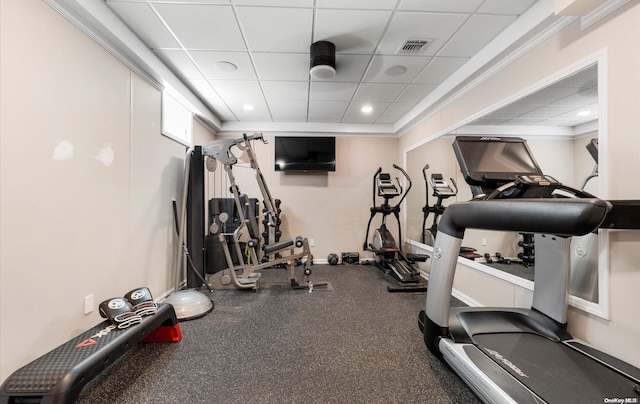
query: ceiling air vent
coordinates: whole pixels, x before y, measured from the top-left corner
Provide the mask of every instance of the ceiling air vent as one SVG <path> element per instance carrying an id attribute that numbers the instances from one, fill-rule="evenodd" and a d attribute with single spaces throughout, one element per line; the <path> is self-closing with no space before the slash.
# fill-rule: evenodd
<path id="1" fill-rule="evenodd" d="M 402 55 L 415 55 L 422 54 L 426 48 L 430 40 L 420 39 L 410 39 L 405 42 L 400 48 L 397 52 L 397 54 Z"/>

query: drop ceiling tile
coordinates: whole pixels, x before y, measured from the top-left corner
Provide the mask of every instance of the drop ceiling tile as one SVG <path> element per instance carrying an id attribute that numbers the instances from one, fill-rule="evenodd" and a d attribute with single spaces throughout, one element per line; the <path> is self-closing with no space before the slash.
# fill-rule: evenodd
<path id="1" fill-rule="evenodd" d="M 598 82 L 597 77 L 597 65 L 592 65 L 594 66 L 589 67 L 561 80 L 552 86 L 567 87 L 573 87 L 583 89 L 594 87 L 597 87 Z"/>
<path id="2" fill-rule="evenodd" d="M 153 51 L 167 67 L 174 72 L 177 77 L 183 79 L 204 79 L 203 75 L 199 70 L 184 50 L 154 49 Z"/>
<path id="3" fill-rule="evenodd" d="M 422 55 L 425 56 L 434 56 L 440 49 L 462 25 L 469 15 L 461 14 L 427 13 L 417 12 L 396 12 L 382 40 L 377 52 L 382 54 L 391 55 L 395 55 L 407 39 L 423 39 L 430 40 Z"/>
<path id="4" fill-rule="evenodd" d="M 316 14 L 314 28 L 313 42 L 324 40 L 332 41 L 336 46 L 336 53 L 363 54 L 369 54 L 374 51 L 392 13 L 387 11 L 351 10 L 317 9 Z"/>
<path id="5" fill-rule="evenodd" d="M 390 103 L 380 103 L 358 102 L 352 102 L 349 106 L 343 120 L 344 123 L 374 123 L 383 112 L 389 107 Z M 362 113 L 361 108 L 366 105 L 373 108 L 372 112 L 368 113 Z"/>
<path id="6" fill-rule="evenodd" d="M 542 106 L 544 106 L 539 104 L 521 103 L 513 103 L 508 105 L 486 115 L 485 117 L 490 118 L 508 119 L 514 117 L 522 115 Z"/>
<path id="7" fill-rule="evenodd" d="M 430 63 L 425 70 L 423 70 L 416 78 L 414 82 L 424 84 L 439 84 L 444 81 L 469 60 L 469 58 L 445 57 L 436 57 Z"/>
<path id="8" fill-rule="evenodd" d="M 241 121 L 250 122 L 273 122 L 272 117 L 268 114 L 243 113 L 239 113 L 241 114 L 237 115 L 239 120 Z"/>
<path id="9" fill-rule="evenodd" d="M 552 104 L 557 105 L 561 105 L 580 106 L 590 104 L 598 101 L 598 88 L 590 88 L 576 93 L 569 96 L 556 101 Z"/>
<path id="10" fill-rule="evenodd" d="M 206 98 L 210 101 L 216 103 L 222 103 L 222 100 L 216 92 L 212 86 L 210 82 L 204 79 L 184 79 L 183 82 L 195 91 L 196 95 Z"/>
<path id="11" fill-rule="evenodd" d="M 359 83 L 341 83 L 322 81 L 312 81 L 310 88 L 310 92 L 309 99 L 312 101 L 344 101 L 349 102 L 353 97 Z"/>
<path id="12" fill-rule="evenodd" d="M 253 51 L 286 52 L 303 52 L 308 53 L 312 40 L 311 30 L 313 19 L 313 9 L 291 8 L 245 7 L 237 7 L 236 12 L 249 49 Z M 277 28 L 273 25 L 277 21 Z"/>
<path id="13" fill-rule="evenodd" d="M 261 84 L 265 96 L 268 101 L 279 100 L 295 100 L 299 101 L 302 100 L 306 101 L 308 99 L 309 89 L 309 85 L 307 82 L 299 81 L 263 81 Z"/>
<path id="14" fill-rule="evenodd" d="M 512 15 L 516 16 L 524 12 L 534 4 L 536 0 L 486 0 L 478 10 L 479 13 L 503 14 L 508 15 Z"/>
<path id="15" fill-rule="evenodd" d="M 551 104 L 570 96 L 576 92 L 576 88 L 551 86 L 552 87 L 547 87 L 527 96 L 521 101 L 516 102 L 525 102 L 531 104 L 537 104 L 542 105 Z"/>
<path id="16" fill-rule="evenodd" d="M 271 118 L 266 103 L 260 98 L 256 98 L 254 99 L 248 99 L 241 101 L 235 101 L 229 102 L 229 108 L 239 120 L 254 121 L 264 121 L 271 122 Z M 244 106 L 248 104 L 252 105 L 254 109 L 250 111 L 245 110 Z"/>
<path id="17" fill-rule="evenodd" d="M 414 105 L 421 101 L 423 99 L 437 87 L 437 85 L 417 84 L 414 83 L 409 85 L 396 101 L 398 103 L 410 103 Z"/>
<path id="18" fill-rule="evenodd" d="M 304 115 L 306 116 L 307 112 L 307 104 L 305 101 L 295 100 L 270 100 L 268 104 L 269 109 L 273 115 L 279 114 Z"/>
<path id="19" fill-rule="evenodd" d="M 471 125 L 500 125 L 505 123 L 508 119 L 493 118 L 487 117 L 481 117 L 472 122 Z"/>
<path id="20" fill-rule="evenodd" d="M 393 10 L 397 2 L 396 0 L 377 0 L 373 1 L 369 0 L 317 0 L 317 8 L 335 8 L 339 9 L 343 8 L 350 9 L 370 9 Z"/>
<path id="21" fill-rule="evenodd" d="M 307 121 L 313 123 L 340 123 L 342 119 L 343 115 L 342 114 L 338 115 L 321 114 L 315 115 L 309 114 Z"/>
<path id="22" fill-rule="evenodd" d="M 258 81 L 247 81 L 225 80 L 209 80 L 209 81 L 220 97 L 226 101 L 228 105 L 242 103 L 249 103 L 254 101 L 252 100 L 262 100 L 263 95 Z"/>
<path id="23" fill-rule="evenodd" d="M 270 7 L 313 7 L 314 3 L 314 0 L 233 0 L 234 4 L 237 5 L 263 6 Z"/>
<path id="24" fill-rule="evenodd" d="M 257 74 L 260 80 L 307 81 L 309 78 L 309 54 L 265 53 L 259 53 L 255 52 L 253 58 Z"/>
<path id="25" fill-rule="evenodd" d="M 336 76 L 330 81 L 339 82 L 359 82 L 362 78 L 372 57 L 368 55 L 346 55 L 340 54 L 336 56 Z M 320 81 L 314 79 L 313 82 Z"/>
<path id="26" fill-rule="evenodd" d="M 449 12 L 470 13 L 474 12 L 483 0 L 457 0 L 453 1 L 449 0 L 431 0 L 427 1 L 423 0 L 402 0 L 397 8 L 400 10 L 426 11 L 435 12 Z"/>
<path id="27" fill-rule="evenodd" d="M 586 122 L 582 120 L 568 119 L 558 119 L 552 118 L 546 120 L 537 122 L 536 125 L 545 126 L 555 126 L 570 127 L 575 126 L 579 124 L 585 123 Z"/>
<path id="28" fill-rule="evenodd" d="M 212 111 L 219 117 L 224 120 L 236 120 L 235 116 L 233 115 L 231 111 L 215 91 L 209 81 L 205 80 L 184 80 L 185 84 L 189 87 L 193 89 L 196 94 L 202 99 L 205 104 L 209 106 Z"/>
<path id="29" fill-rule="evenodd" d="M 523 114 L 517 116 L 517 118 L 528 119 L 544 119 L 562 114 L 566 112 L 571 109 L 571 107 L 563 106 L 554 106 L 550 105 L 537 108 Z"/>
<path id="30" fill-rule="evenodd" d="M 147 3 L 129 3 L 109 2 L 107 4 L 130 29 L 135 32 L 146 45 L 151 48 L 179 48 L 179 44 Z"/>
<path id="31" fill-rule="evenodd" d="M 575 121 L 582 120 L 585 118 L 580 116 L 579 117 L 578 113 L 589 109 L 596 110 L 597 112 L 597 107 L 587 108 L 582 106 L 577 108 L 571 109 L 558 115 L 550 116 L 550 118 L 558 120 L 568 120 Z"/>
<path id="32" fill-rule="evenodd" d="M 470 57 L 474 55 L 483 48 L 502 31 L 516 20 L 516 17 L 510 16 L 482 15 L 473 15 L 443 48 L 439 54 L 441 56 L 451 56 Z"/>
<path id="33" fill-rule="evenodd" d="M 508 120 L 505 125 L 516 126 L 527 126 L 538 125 L 540 121 L 540 119 L 533 119 L 517 118 L 513 118 L 515 119 Z"/>
<path id="34" fill-rule="evenodd" d="M 302 115 L 286 114 L 276 114 L 272 112 L 273 121 L 276 122 L 307 122 L 307 116 L 306 114 Z"/>
<path id="35" fill-rule="evenodd" d="M 227 6 L 204 4 L 186 4 L 154 3 L 153 5 L 168 26 L 185 48 L 192 49 L 231 50 L 247 50 L 231 6 Z"/>
<path id="36" fill-rule="evenodd" d="M 230 4 L 230 0 L 148 0 L 151 3 L 196 3 L 217 4 Z M 142 0 L 142 1 L 146 1 L 147 0 Z M 138 1 L 140 0 L 136 0 L 134 1 Z M 125 0 L 128 1 L 130 0 Z"/>
<path id="37" fill-rule="evenodd" d="M 236 80 L 256 80 L 257 78 L 250 58 L 248 52 L 229 52 L 207 51 L 201 51 L 191 50 L 189 53 L 207 79 Z M 236 70 L 231 69 L 235 66 Z"/>
<path id="38" fill-rule="evenodd" d="M 349 101 L 309 101 L 309 116 L 316 116 L 329 115 L 336 116 L 338 115 L 342 117 L 346 111 L 349 106 Z"/>
<path id="39" fill-rule="evenodd" d="M 374 123 L 381 124 L 389 124 L 397 122 L 401 118 L 414 107 L 415 104 L 411 103 L 399 103 L 397 102 L 392 104 L 386 109 Z"/>
<path id="40" fill-rule="evenodd" d="M 365 76 L 362 82 L 391 83 L 409 83 L 413 81 L 431 59 L 431 57 L 417 56 L 404 56 L 382 55 L 375 55 Z M 394 68 L 397 66 L 406 67 L 406 72 L 399 74 L 391 73 L 390 68 Z"/>
<path id="41" fill-rule="evenodd" d="M 358 88 L 353 99 L 354 101 L 375 102 L 392 102 L 398 97 L 407 86 L 406 84 L 373 83 L 362 83 Z"/>

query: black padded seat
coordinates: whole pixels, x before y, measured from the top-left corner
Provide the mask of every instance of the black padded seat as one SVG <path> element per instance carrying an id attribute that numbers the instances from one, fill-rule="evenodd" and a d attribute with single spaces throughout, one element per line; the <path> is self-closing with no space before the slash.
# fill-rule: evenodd
<path id="1" fill-rule="evenodd" d="M 290 247 L 294 244 L 293 240 L 284 240 L 269 245 L 265 245 L 263 246 L 263 250 L 266 254 L 270 254 L 286 249 Z"/>

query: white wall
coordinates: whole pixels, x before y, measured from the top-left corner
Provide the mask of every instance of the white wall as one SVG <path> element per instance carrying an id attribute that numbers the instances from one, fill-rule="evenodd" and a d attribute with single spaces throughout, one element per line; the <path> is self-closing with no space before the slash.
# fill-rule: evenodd
<path id="1" fill-rule="evenodd" d="M 534 48 L 481 84 L 435 113 L 400 139 L 400 151 L 408 150 L 490 106 L 513 95 L 550 76 L 599 52 L 606 52 L 606 83 L 598 83 L 607 88 L 606 100 L 601 99 L 605 106 L 607 154 L 601 154 L 601 167 L 608 189 L 602 191 L 610 199 L 640 199 L 640 188 L 630 185 L 635 183 L 633 176 L 640 171 L 640 161 L 637 157 L 640 146 L 640 99 L 637 95 L 640 91 L 640 47 L 632 45 L 629 38 L 640 38 L 640 2 L 630 3 L 582 32 L 578 20 Z M 610 295 L 610 322 L 600 319 L 576 309 L 570 309 L 569 330 L 578 337 L 611 354 L 640 367 L 640 323 L 637 312 L 640 302 L 640 296 L 637 292 L 640 277 L 640 231 L 614 231 L 611 235 L 609 249 Z M 473 290 L 467 290 L 468 294 L 473 297 Z M 486 285 L 475 285 L 476 290 Z"/>
<path id="2" fill-rule="evenodd" d="M 138 286 L 148 286 L 157 299 L 167 294 L 173 286 L 173 259 L 175 239 L 171 203 L 181 193 L 184 147 L 160 134 L 160 91 L 147 84 L 42 1 L 3 0 L 0 7 L 1 28 L 0 103 L 0 279 L 0 381 L 9 376 L 14 370 L 100 322 L 97 305 L 105 299 L 121 295 Z M 94 295 L 94 312 L 83 314 L 84 296 Z M 195 125 L 199 138 L 213 137 L 201 125 Z"/>

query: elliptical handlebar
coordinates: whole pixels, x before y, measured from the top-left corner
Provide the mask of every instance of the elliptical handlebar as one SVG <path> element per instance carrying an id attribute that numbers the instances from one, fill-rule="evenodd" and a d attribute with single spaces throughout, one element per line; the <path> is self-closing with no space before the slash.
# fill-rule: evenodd
<path id="1" fill-rule="evenodd" d="M 382 167 L 379 167 L 373 176 L 373 182 L 372 180 L 373 185 L 372 190 L 372 195 L 373 201 L 372 206 L 375 207 L 376 205 L 376 180 L 378 176 L 382 171 Z"/>
<path id="2" fill-rule="evenodd" d="M 402 189 L 401 191 L 402 195 L 399 201 L 395 206 L 399 206 L 403 201 L 407 195 L 412 186 L 412 182 L 410 178 L 404 169 L 395 164 L 393 164 L 393 168 L 394 168 L 400 171 L 408 182 L 408 186 L 406 190 L 402 193 Z"/>

